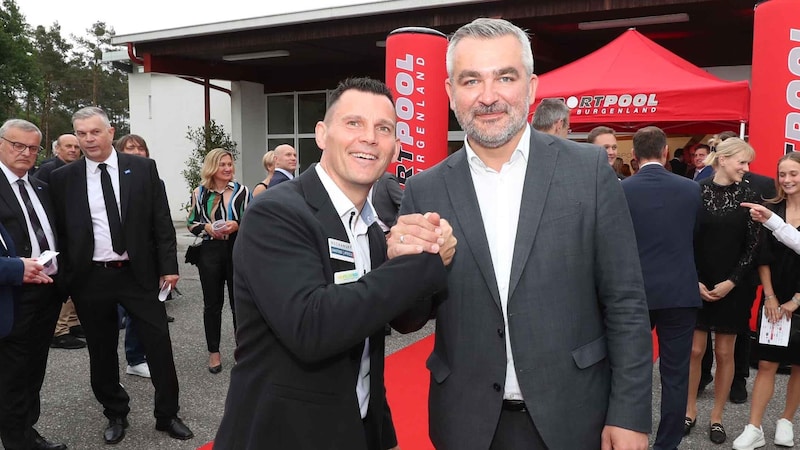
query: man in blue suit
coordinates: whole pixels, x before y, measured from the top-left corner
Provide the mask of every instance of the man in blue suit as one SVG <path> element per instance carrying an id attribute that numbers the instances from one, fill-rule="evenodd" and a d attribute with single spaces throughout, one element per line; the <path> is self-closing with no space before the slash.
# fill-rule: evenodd
<path id="1" fill-rule="evenodd" d="M 657 328 L 660 357 L 659 367 L 662 387 L 661 419 L 653 448 L 674 450 L 678 448 L 683 435 L 684 415 L 686 407 L 690 357 L 697 310 L 701 305 L 693 253 L 693 235 L 697 214 L 701 206 L 701 195 L 698 183 L 667 171 L 664 166 L 668 153 L 666 134 L 658 127 L 647 127 L 637 131 L 633 138 L 633 152 L 641 165 L 640 171 L 621 182 L 628 204 L 635 232 L 652 327 Z"/>
<path id="2" fill-rule="evenodd" d="M 11 237 L 0 223 L 0 340 L 11 332 L 14 323 L 15 287 L 27 283 L 52 283 L 52 279 L 42 272 L 43 266 L 37 263 L 33 258 L 18 258 Z"/>
<path id="3" fill-rule="evenodd" d="M 705 144 L 698 144 L 695 149 L 693 160 L 695 166 L 692 178 L 693 180 L 698 182 L 713 175 L 714 172 L 712 166 L 705 166 L 705 160 L 708 156 L 710 152 L 710 147 Z"/>

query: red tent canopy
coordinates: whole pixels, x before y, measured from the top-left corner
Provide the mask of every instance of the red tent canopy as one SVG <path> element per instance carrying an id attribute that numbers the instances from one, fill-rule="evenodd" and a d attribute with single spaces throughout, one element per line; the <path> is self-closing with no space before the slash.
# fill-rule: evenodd
<path id="1" fill-rule="evenodd" d="M 598 125 L 607 125 L 619 132 L 632 132 L 644 126 L 655 125 L 670 133 L 714 133 L 726 130 L 738 131 L 740 124 L 748 121 L 749 101 L 749 87 L 746 81 L 733 82 L 722 80 L 686 61 L 631 28 L 604 47 L 574 62 L 540 76 L 536 95 L 537 99 L 530 109 L 530 118 L 542 98 L 562 98 L 571 109 L 570 126 L 574 132 L 586 132 Z"/>

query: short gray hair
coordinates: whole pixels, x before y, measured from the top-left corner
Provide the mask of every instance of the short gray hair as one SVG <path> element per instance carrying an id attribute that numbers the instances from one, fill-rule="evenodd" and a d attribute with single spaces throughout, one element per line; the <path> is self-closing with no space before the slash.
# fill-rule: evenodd
<path id="1" fill-rule="evenodd" d="M 535 110 L 532 122 L 533 128 L 543 132 L 549 130 L 560 120 L 564 120 L 566 126 L 569 120 L 570 110 L 562 99 L 552 98 L 547 98 L 542 100 Z"/>
<path id="2" fill-rule="evenodd" d="M 85 107 L 75 112 L 72 116 L 72 121 L 73 125 L 76 120 L 83 120 L 88 119 L 92 117 L 99 116 L 107 127 L 111 127 L 109 119 L 106 113 L 103 109 L 93 106 Z"/>
<path id="3" fill-rule="evenodd" d="M 472 22 L 461 27 L 450 37 L 446 55 L 446 65 L 448 77 L 453 79 L 453 61 L 455 48 L 462 38 L 468 37 L 478 39 L 493 39 L 511 35 L 515 36 L 520 43 L 522 50 L 522 62 L 528 76 L 533 75 L 533 55 L 529 36 L 525 31 L 505 19 L 479 18 Z"/>
<path id="4" fill-rule="evenodd" d="M 34 124 L 26 120 L 22 119 L 7 119 L 0 128 L 0 137 L 4 137 L 8 131 L 8 130 L 12 128 L 21 130 L 27 132 L 37 132 L 41 141 L 42 135 L 41 130 Z"/>

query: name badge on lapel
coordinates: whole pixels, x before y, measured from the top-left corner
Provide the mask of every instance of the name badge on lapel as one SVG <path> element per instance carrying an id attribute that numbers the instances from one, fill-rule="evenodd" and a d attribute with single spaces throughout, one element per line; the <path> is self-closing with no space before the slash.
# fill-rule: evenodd
<path id="1" fill-rule="evenodd" d="M 347 271 L 336 272 L 334 275 L 334 284 L 338 285 L 350 283 L 357 281 L 362 276 L 358 270 L 345 270 Z"/>
<path id="2" fill-rule="evenodd" d="M 338 240 L 332 238 L 328 238 L 329 251 L 329 255 L 331 259 L 335 259 L 352 263 L 355 263 L 354 255 L 352 245 L 348 242 Z"/>

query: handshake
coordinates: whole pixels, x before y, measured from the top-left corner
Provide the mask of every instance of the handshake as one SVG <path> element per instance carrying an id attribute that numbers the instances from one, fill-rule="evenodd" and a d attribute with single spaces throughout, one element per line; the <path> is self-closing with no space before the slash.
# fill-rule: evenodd
<path id="1" fill-rule="evenodd" d="M 404 255 L 411 255 L 426 252 L 440 255 L 445 266 L 450 265 L 455 253 L 457 240 L 453 234 L 453 228 L 446 219 L 441 218 L 439 214 L 434 212 L 430 212 L 423 214 L 411 214 L 400 216 L 396 224 L 391 229 L 387 236 L 388 254 L 389 259 Z"/>

